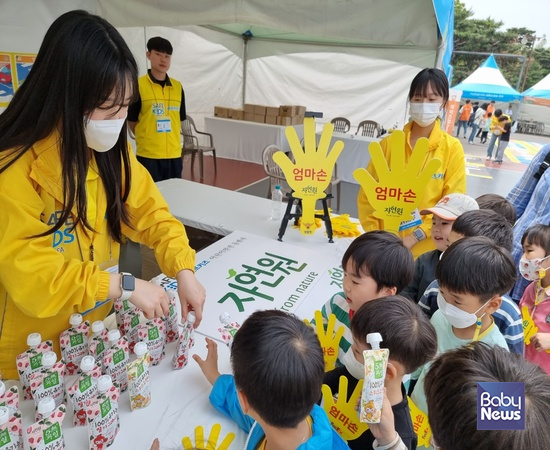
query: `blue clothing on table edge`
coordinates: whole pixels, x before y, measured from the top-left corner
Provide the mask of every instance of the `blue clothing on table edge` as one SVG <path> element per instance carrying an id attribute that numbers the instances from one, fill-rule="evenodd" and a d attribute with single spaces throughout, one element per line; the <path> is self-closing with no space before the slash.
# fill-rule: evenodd
<path id="1" fill-rule="evenodd" d="M 499 328 L 508 345 L 510 352 L 524 355 L 524 339 L 523 328 L 520 310 L 516 303 L 508 295 L 501 295 L 502 302 L 500 308 L 492 314 L 495 325 Z M 426 289 L 418 304 L 430 319 L 438 309 L 437 300 L 437 296 L 439 292 L 439 287 L 438 280 L 434 280 Z"/>
<path id="2" fill-rule="evenodd" d="M 239 403 L 233 375 L 221 375 L 216 381 L 214 385 L 209 398 L 212 405 L 219 411 L 236 422 L 239 427 L 248 434 L 250 432 L 255 422 L 251 417 L 243 413 Z M 350 450 L 345 442 L 332 427 L 324 410 L 319 405 L 314 405 L 310 415 L 312 419 L 312 436 L 305 442 L 298 447 L 297 450 L 327 450 L 331 449 L 338 450 Z M 260 425 L 256 423 L 249 440 L 246 450 L 254 450 L 265 436 L 264 432 Z"/>

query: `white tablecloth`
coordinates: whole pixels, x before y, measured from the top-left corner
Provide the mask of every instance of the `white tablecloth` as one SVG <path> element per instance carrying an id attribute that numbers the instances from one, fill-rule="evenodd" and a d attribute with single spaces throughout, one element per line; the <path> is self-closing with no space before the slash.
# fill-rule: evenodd
<path id="1" fill-rule="evenodd" d="M 219 157 L 262 164 L 262 152 L 266 146 L 272 144 L 276 145 L 285 152 L 291 151 L 285 135 L 286 126 L 282 126 L 245 121 L 236 120 L 213 117 L 205 117 L 205 127 L 207 132 L 213 135 L 214 143 L 216 150 L 216 155 Z M 299 138 L 303 139 L 303 125 L 294 125 Z"/>
<path id="2" fill-rule="evenodd" d="M 368 151 L 368 147 L 370 143 L 380 141 L 380 138 L 373 138 L 344 133 L 340 133 L 334 132 L 331 142 L 331 147 L 338 140 L 344 141 L 344 148 L 337 161 L 338 177 L 343 181 L 351 183 L 358 184 L 353 175 L 354 170 L 361 167 L 365 169 L 370 161 L 370 155 Z M 319 131 L 317 134 L 317 143 L 319 141 L 321 134 Z"/>

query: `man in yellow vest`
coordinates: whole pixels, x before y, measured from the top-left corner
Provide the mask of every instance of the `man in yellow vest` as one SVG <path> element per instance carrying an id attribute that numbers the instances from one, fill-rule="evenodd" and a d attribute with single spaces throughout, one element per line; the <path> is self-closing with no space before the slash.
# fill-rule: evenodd
<path id="1" fill-rule="evenodd" d="M 151 67 L 146 75 L 139 78 L 139 97 L 136 103 L 130 105 L 127 118 L 130 129 L 134 132 L 137 148 L 137 158 L 147 169 L 155 182 L 171 178 L 181 178 L 182 166 L 182 147 L 180 139 L 181 122 L 186 119 L 185 97 L 181 83 L 167 75 L 170 66 L 173 49 L 169 41 L 161 37 L 152 37 L 147 43 L 147 50 L 146 57 L 150 61 Z"/>

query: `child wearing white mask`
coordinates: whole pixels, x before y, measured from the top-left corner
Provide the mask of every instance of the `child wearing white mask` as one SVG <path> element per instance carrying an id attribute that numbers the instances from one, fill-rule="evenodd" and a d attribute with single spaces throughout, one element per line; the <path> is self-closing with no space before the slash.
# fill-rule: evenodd
<path id="1" fill-rule="evenodd" d="M 449 98 L 449 87 L 447 78 L 444 72 L 435 68 L 427 68 L 418 73 L 412 81 L 408 96 L 411 121 L 405 125 L 403 130 L 406 137 L 406 145 L 405 164 L 409 161 L 416 142 L 421 138 L 427 138 L 429 142 L 425 163 L 436 157 L 442 162 L 441 166 L 429 181 L 417 209 L 413 214 L 413 218 L 401 225 L 399 235 L 407 248 L 411 249 L 414 257 L 435 249 L 435 243 L 430 239 L 432 224 L 431 216 L 421 216 L 419 212 L 434 205 L 442 198 L 451 193 L 466 193 L 466 177 L 464 151 L 459 140 L 445 132 L 442 128 L 440 116 Z M 375 211 L 361 188 L 358 195 L 358 216 L 364 230 L 384 229 L 384 223 L 373 215 Z M 379 142 L 389 166 L 391 158 L 390 138 L 384 138 Z M 366 169 L 374 178 L 378 178 L 372 161 Z"/>
<path id="2" fill-rule="evenodd" d="M 521 242 L 523 249 L 523 254 L 519 266 L 520 273 L 526 279 L 532 281 L 525 290 L 520 302 L 520 307 L 523 315 L 531 317 L 538 330 L 536 334 L 530 338 L 530 342 L 525 345 L 525 358 L 541 367 L 546 373 L 550 374 L 550 325 L 550 259 L 550 226 L 540 224 L 528 228 L 523 235 Z"/>
<path id="3" fill-rule="evenodd" d="M 508 345 L 501 332 L 494 322 L 492 315 L 501 305 L 501 296 L 510 290 L 515 283 L 516 273 L 513 260 L 508 250 L 499 246 L 487 237 L 478 236 L 460 239 L 448 247 L 436 269 L 436 276 L 439 282 L 438 309 L 433 315 L 431 320 L 437 334 L 438 353 L 443 353 L 469 344 L 474 341 L 481 341 L 491 346 L 500 346 L 508 351 Z M 424 379 L 429 369 L 429 364 L 411 376 L 418 380 L 411 395 L 413 401 L 423 412 L 428 413 L 424 389 Z"/>
<path id="4" fill-rule="evenodd" d="M 397 295 L 372 300 L 362 305 L 356 312 L 351 321 L 351 330 L 353 338 L 352 350 L 355 363 L 325 373 L 324 384 L 328 385 L 334 395 L 338 393 L 340 377 L 344 376 L 348 381 L 347 400 L 352 401 L 350 397 L 365 373 L 363 351 L 371 349 L 365 337 L 370 333 L 380 333 L 382 337 L 381 348 L 389 348 L 389 357 L 384 384 L 394 417 L 393 425 L 407 449 L 417 449 L 417 438 L 411 419 L 411 415 L 403 382 L 404 375 L 412 372 L 434 358 L 437 350 L 436 335 L 435 329 L 417 305 L 404 297 Z M 347 442 L 351 450 L 373 449 L 374 436 L 370 430 L 367 430 L 356 439 Z"/>

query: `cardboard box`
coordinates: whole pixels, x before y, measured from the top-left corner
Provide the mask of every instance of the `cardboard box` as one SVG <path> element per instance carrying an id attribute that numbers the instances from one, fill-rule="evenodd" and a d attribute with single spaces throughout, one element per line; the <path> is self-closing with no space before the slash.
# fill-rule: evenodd
<path id="1" fill-rule="evenodd" d="M 267 116 L 260 114 L 254 114 L 254 122 L 261 123 L 265 123 L 265 117 Z"/>
<path id="2" fill-rule="evenodd" d="M 267 124 L 271 124 L 276 125 L 277 123 L 277 116 L 270 115 L 266 115 L 265 118 L 265 123 Z"/>
<path id="3" fill-rule="evenodd" d="M 254 121 L 254 113 L 246 112 L 246 110 L 245 109 L 244 116 L 244 120 L 247 121 Z"/>
<path id="4" fill-rule="evenodd" d="M 304 120 L 304 116 L 295 116 L 291 118 L 292 125 L 302 125 Z"/>
<path id="5" fill-rule="evenodd" d="M 266 114 L 266 106 L 260 105 L 255 105 L 254 112 L 255 115 L 260 115 L 265 116 Z"/>
<path id="6" fill-rule="evenodd" d="M 230 109 L 232 108 L 228 109 L 228 118 L 236 120 L 243 120 L 244 118 L 244 110 L 238 109 Z"/>
<path id="7" fill-rule="evenodd" d="M 228 108 L 219 106 L 215 106 L 214 109 L 214 116 L 222 118 L 227 118 L 228 116 Z"/>
<path id="8" fill-rule="evenodd" d="M 266 109 L 266 116 L 278 116 L 279 112 L 279 107 L 275 107 L 267 106 Z"/>
<path id="9" fill-rule="evenodd" d="M 287 126 L 293 125 L 292 124 L 292 118 L 290 117 L 283 117 L 279 116 L 277 119 L 277 121 L 278 125 Z"/>
<path id="10" fill-rule="evenodd" d="M 252 104 L 245 104 L 244 107 L 244 112 L 246 113 L 250 113 L 254 114 L 255 108 L 256 105 Z"/>
<path id="11" fill-rule="evenodd" d="M 281 105 L 279 108 L 279 116 L 282 117 L 292 117 L 296 115 L 296 108 L 295 106 L 287 105 Z"/>
<path id="12" fill-rule="evenodd" d="M 306 107 L 304 106 L 297 106 L 296 109 L 296 116 L 304 116 L 304 115 L 306 111 Z"/>

